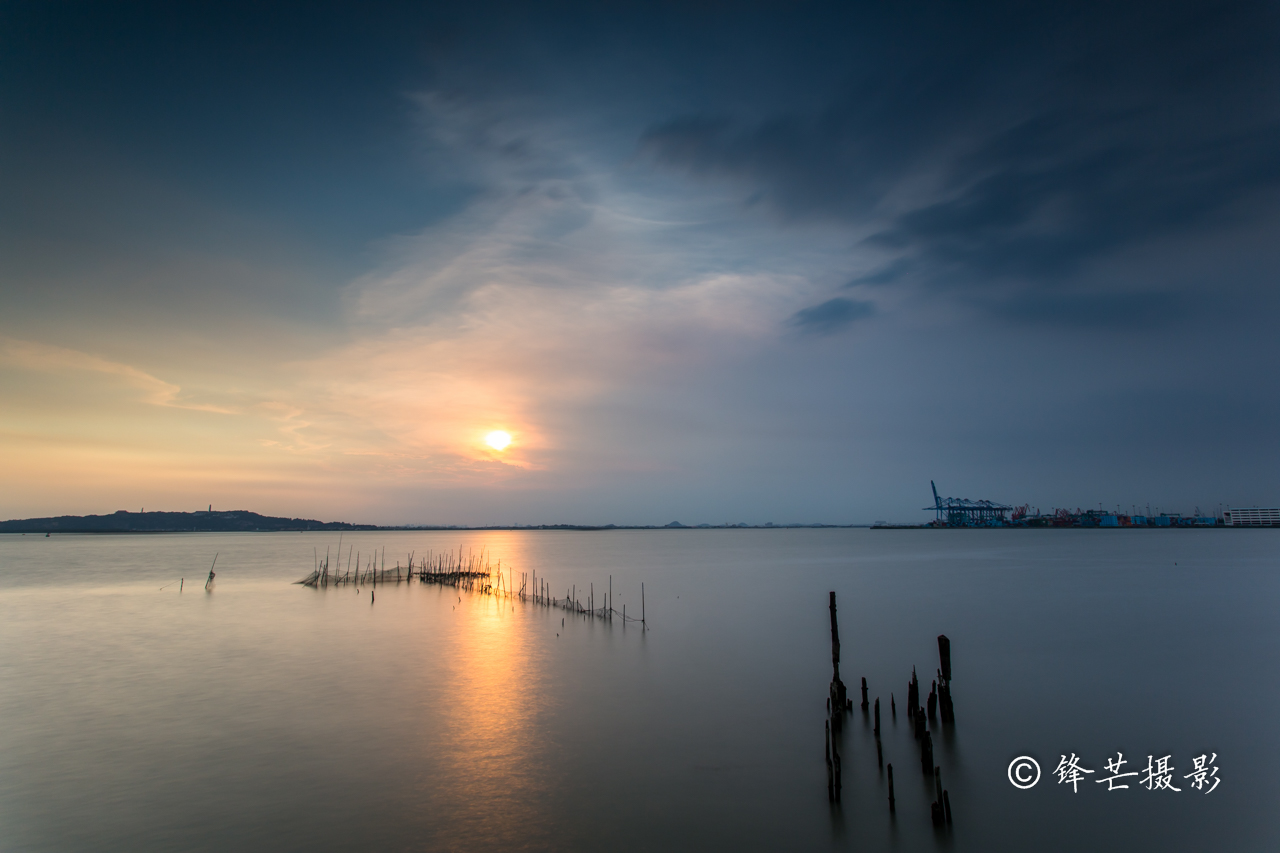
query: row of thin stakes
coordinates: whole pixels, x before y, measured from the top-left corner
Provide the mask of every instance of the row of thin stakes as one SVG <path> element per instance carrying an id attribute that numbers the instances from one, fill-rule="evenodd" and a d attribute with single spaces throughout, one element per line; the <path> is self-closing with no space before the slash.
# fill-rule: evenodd
<path id="1" fill-rule="evenodd" d="M 617 617 L 625 623 L 636 622 L 647 628 L 644 587 L 641 582 L 641 618 L 627 616 L 625 603 L 620 611 L 613 609 L 612 576 L 602 604 L 597 604 L 592 583 L 585 592 L 586 603 L 579 599 L 575 585 L 568 588 L 564 598 L 555 598 L 547 581 L 535 573 L 516 573 L 510 567 L 504 572 L 500 562 L 491 566 L 483 550 L 478 556 L 469 552 L 464 557 L 462 549 L 441 553 L 428 552 L 427 557 L 418 557 L 414 551 L 407 554 L 406 565 L 402 566 L 398 560 L 394 567 L 387 568 L 384 547 L 380 553 L 376 550 L 364 563 L 359 552 L 354 552 L 355 570 L 351 565 L 354 549 L 349 549 L 345 567 L 338 571 L 331 568 L 329 550 L 322 560 L 316 552 L 316 564 L 312 573 L 296 583 L 313 588 L 348 585 L 376 587 L 380 585 L 417 582 L 452 587 L 479 594 L 515 599 L 541 606 L 566 610 L 578 615 L 610 621 Z M 339 541 L 339 566 L 342 561 Z"/>
<path id="2" fill-rule="evenodd" d="M 925 704 L 921 706 L 919 681 L 914 666 L 907 693 L 907 714 L 920 747 L 920 762 L 923 774 L 934 779 L 936 799 L 931 805 L 931 819 L 935 827 L 949 826 L 952 822 L 949 792 L 942 787 L 940 766 L 935 765 L 929 721 L 936 721 L 940 713 L 942 724 L 954 725 L 954 711 L 951 693 L 952 672 L 949 639 L 944 635 L 938 635 L 940 666 Z M 830 591 L 829 596 L 833 674 L 827 704 L 829 718 L 824 722 L 829 801 L 838 802 L 841 797 L 841 760 L 834 735 L 842 730 L 845 713 L 852 711 L 853 703 L 840 676 L 840 648 L 835 591 Z M 880 732 L 880 700 L 877 696 L 874 705 L 874 733 L 879 766 L 884 766 Z M 896 813 L 893 767 L 891 762 L 887 768 L 889 812 Z M 864 676 L 861 680 L 861 708 L 865 716 L 869 708 L 867 680 Z M 891 712 L 896 720 L 896 700 L 891 692 Z"/>

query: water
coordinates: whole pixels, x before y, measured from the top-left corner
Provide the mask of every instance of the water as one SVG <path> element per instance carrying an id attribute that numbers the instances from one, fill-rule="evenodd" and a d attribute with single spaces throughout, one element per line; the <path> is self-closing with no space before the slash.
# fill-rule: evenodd
<path id="1" fill-rule="evenodd" d="M 871 849 L 984 851 L 1277 849 L 1276 730 L 1280 530 L 984 531 L 736 530 L 732 531 L 360 533 L 342 539 L 364 555 L 385 545 L 388 560 L 463 546 L 549 580 L 557 595 L 594 584 L 598 603 L 612 574 L 615 606 L 638 616 L 643 581 L 650 631 L 572 618 L 558 611 L 429 586 L 395 586 L 318 590 L 292 585 L 338 537 L 312 534 L 0 537 L 0 849 L 7 851 Z M 838 592 L 844 677 L 854 695 L 861 676 L 882 701 L 883 753 L 895 769 L 897 815 L 891 819 L 868 721 L 856 707 L 844 734 L 845 788 L 840 808 L 827 804 L 822 722 L 830 667 L 827 590 Z M 936 834 L 927 817 L 932 794 L 902 710 L 913 664 L 928 690 L 940 632 L 952 638 L 957 724 L 935 732 L 935 750 L 956 819 L 948 831 Z M 1076 795 L 1052 775 L 1060 754 L 1074 752 L 1102 778 L 1104 759 L 1122 750 L 1131 770 L 1170 753 L 1181 793 L 1083 783 Z M 1201 752 L 1216 752 L 1221 785 L 1207 796 L 1182 779 Z M 1005 778 L 1010 759 L 1026 753 L 1041 762 L 1042 782 L 1021 792 Z M 201 590 L 213 553 L 219 552 L 216 589 Z"/>

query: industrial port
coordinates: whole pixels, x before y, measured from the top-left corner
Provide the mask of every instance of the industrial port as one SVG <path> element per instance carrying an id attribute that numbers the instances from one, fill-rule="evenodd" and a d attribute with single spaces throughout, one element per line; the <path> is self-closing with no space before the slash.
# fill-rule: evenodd
<path id="1" fill-rule="evenodd" d="M 1198 506 L 1193 514 L 1186 515 L 1175 512 L 1151 512 L 1149 507 L 1142 513 L 1136 506 L 1127 514 L 1119 507 L 1114 510 L 1053 508 L 1048 514 L 1028 505 L 1014 506 L 989 501 L 939 496 L 935 483 L 931 481 L 933 504 L 922 509 L 936 513 L 934 520 L 923 524 L 890 524 L 880 521 L 871 526 L 878 529 L 932 528 L 1131 528 L 1280 527 L 1280 508 L 1227 508 L 1210 515 L 1202 514 Z"/>

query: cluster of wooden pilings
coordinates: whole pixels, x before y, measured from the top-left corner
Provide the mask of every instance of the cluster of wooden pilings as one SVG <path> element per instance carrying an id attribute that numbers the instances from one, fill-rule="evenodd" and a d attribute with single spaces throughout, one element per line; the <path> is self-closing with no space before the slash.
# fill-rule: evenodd
<path id="1" fill-rule="evenodd" d="M 931 805 L 931 821 L 935 827 L 941 828 L 952 825 L 952 817 L 949 793 L 942 785 L 940 768 L 934 761 L 931 726 L 936 729 L 940 715 L 942 725 L 954 725 L 954 710 L 951 693 L 952 674 L 950 640 L 944 635 L 938 635 L 940 665 L 925 704 L 920 703 L 920 685 L 914 666 L 908 687 L 906 712 L 919 746 L 921 771 L 933 780 L 936 798 Z M 827 700 L 828 719 L 824 722 L 829 801 L 840 802 L 842 786 L 842 766 L 837 735 L 843 728 L 845 716 L 853 711 L 853 702 L 840 675 L 840 648 L 836 601 L 836 593 L 832 591 L 829 596 L 833 675 Z M 874 703 L 874 733 L 878 765 L 884 767 L 880 720 L 880 700 L 877 696 Z M 889 812 L 896 815 L 893 764 L 889 763 L 887 769 Z M 862 677 L 860 708 L 865 716 L 869 708 L 867 679 Z M 891 692 L 891 713 L 896 721 L 896 699 Z"/>
<path id="2" fill-rule="evenodd" d="M 404 567 L 397 559 L 395 567 L 387 568 L 384 547 L 381 552 L 376 551 L 362 564 L 362 556 L 350 548 L 345 566 L 339 570 L 331 568 L 329 551 L 323 559 L 317 555 L 313 573 L 295 583 L 314 588 L 351 585 L 375 588 L 379 585 L 418 582 L 453 587 L 474 593 L 518 600 L 535 605 L 565 610 L 583 618 L 593 618 L 611 622 L 617 617 L 623 624 L 636 623 L 647 629 L 644 583 L 641 583 L 641 617 L 627 616 L 625 604 L 619 612 L 613 606 L 612 579 L 610 574 L 607 590 L 602 591 L 604 602 L 597 602 L 592 582 L 584 592 L 585 604 L 577 594 L 576 585 L 568 587 L 564 598 L 555 597 L 548 582 L 535 573 L 517 573 L 510 567 L 504 571 L 500 562 L 492 566 L 483 551 L 480 555 L 462 552 L 430 553 L 425 557 L 418 557 L 415 552 L 407 553 Z M 355 569 L 350 565 L 354 555 Z"/>

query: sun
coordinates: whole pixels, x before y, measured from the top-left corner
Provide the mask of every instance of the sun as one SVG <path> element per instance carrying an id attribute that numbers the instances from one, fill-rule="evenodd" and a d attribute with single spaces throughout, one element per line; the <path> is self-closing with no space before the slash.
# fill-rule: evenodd
<path id="1" fill-rule="evenodd" d="M 485 443 L 490 447 L 498 451 L 502 451 L 511 443 L 512 439 L 511 435 L 504 431 L 491 431 L 485 438 Z"/>

